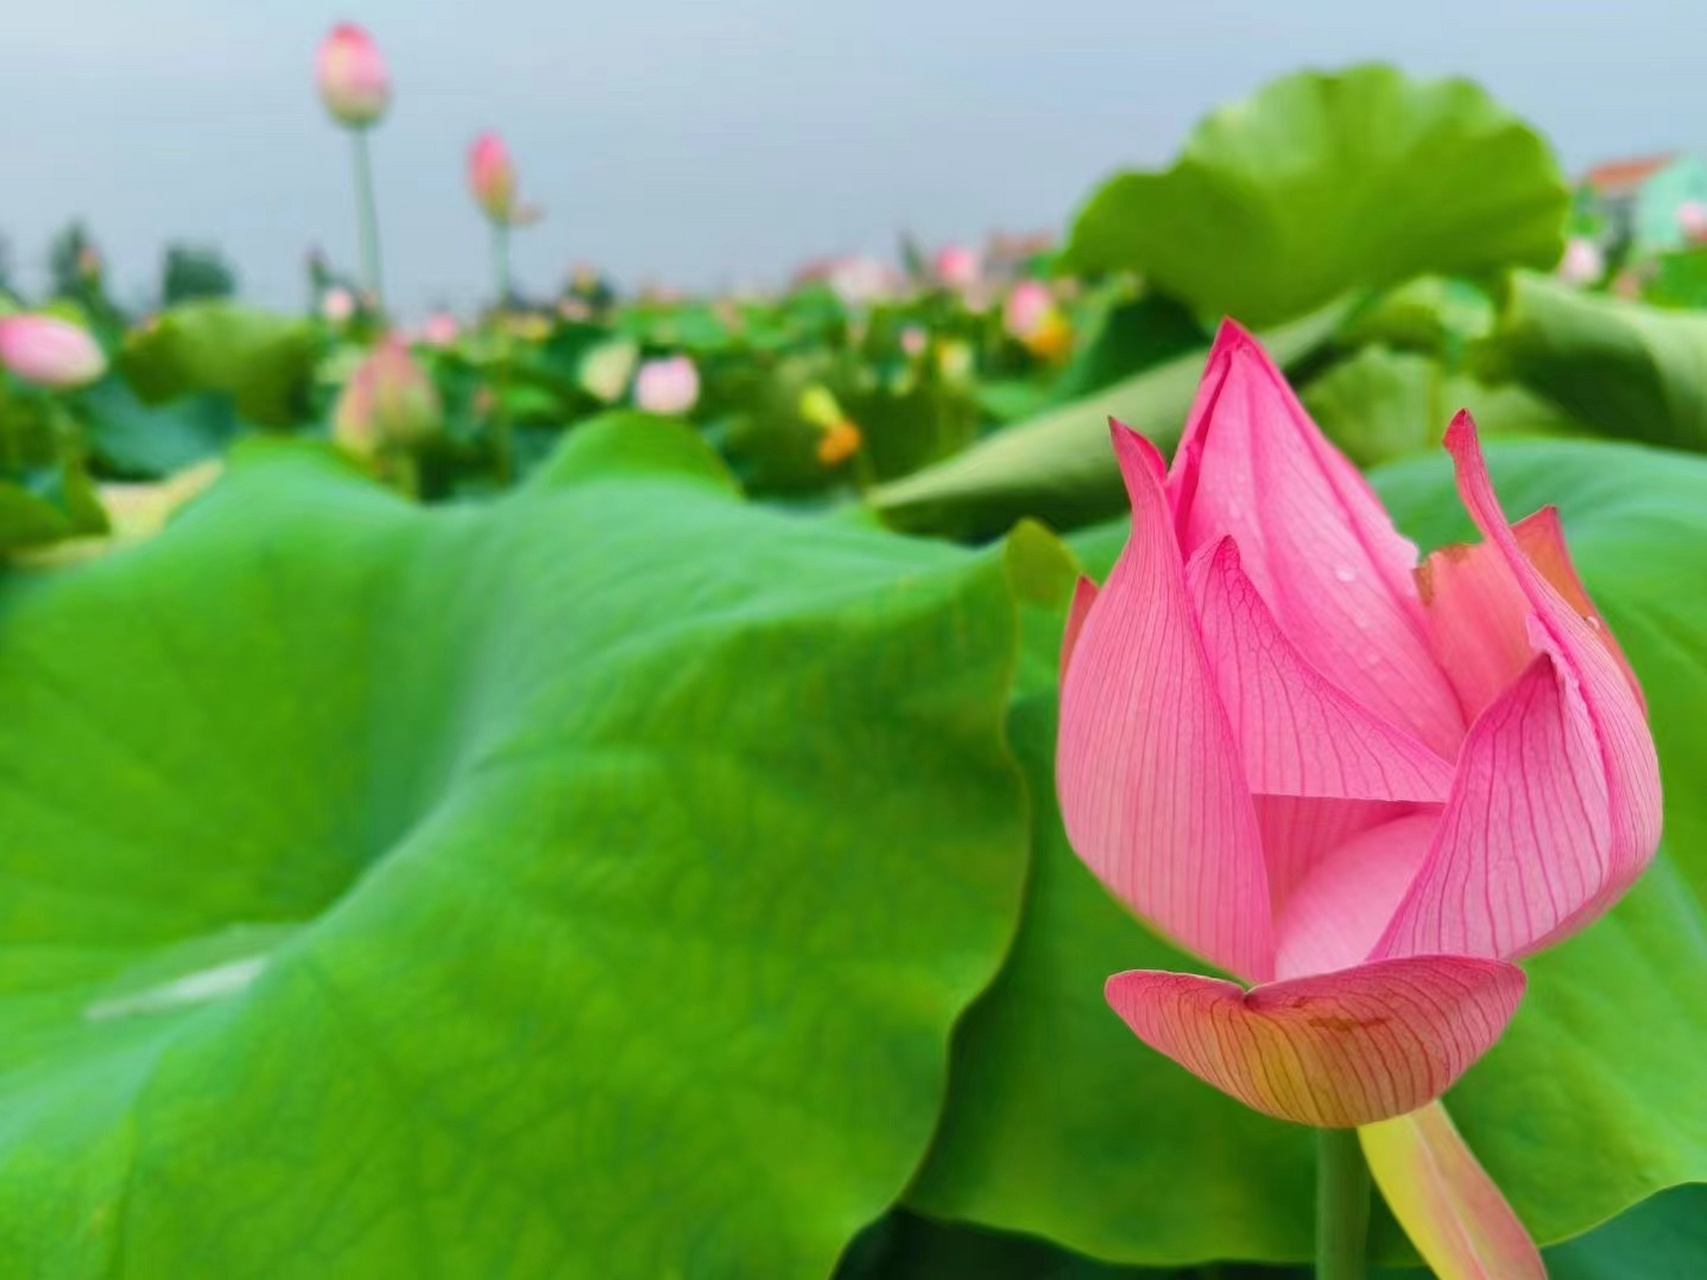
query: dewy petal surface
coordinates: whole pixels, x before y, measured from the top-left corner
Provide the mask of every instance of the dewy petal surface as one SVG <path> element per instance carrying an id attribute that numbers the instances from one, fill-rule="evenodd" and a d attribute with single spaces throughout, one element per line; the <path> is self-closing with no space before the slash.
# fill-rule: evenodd
<path id="1" fill-rule="evenodd" d="M 1407 732 L 1372 715 L 1310 665 L 1282 631 L 1243 567 L 1238 546 L 1231 537 L 1204 546 L 1187 570 L 1212 675 L 1239 744 L 1251 790 L 1263 794 L 1381 800 L 1436 801 L 1445 799 L 1453 778 L 1450 764 Z"/>
<path id="2" fill-rule="evenodd" d="M 1371 713 L 1409 731 L 1449 760 L 1465 730 L 1457 696 L 1430 649 L 1412 575 L 1417 561 L 1415 547 L 1398 534 L 1367 482 L 1319 431 L 1271 361 L 1248 334 L 1228 321 L 1216 340 L 1168 485 L 1184 554 L 1231 534 L 1238 544 L 1247 573 L 1285 633 L 1307 660 Z"/>
<path id="3" fill-rule="evenodd" d="M 1546 1280 L 1546 1268 L 1533 1241 L 1499 1189 L 1463 1141 L 1442 1103 L 1436 1102 L 1413 1113 L 1361 1127 L 1359 1137 L 1365 1158 L 1388 1206 L 1420 1254 L 1440 1280 Z"/>
<path id="4" fill-rule="evenodd" d="M 1643 709 L 1622 658 L 1596 625 L 1532 563 L 1498 506 L 1469 417 L 1460 414 L 1447 436 L 1467 508 L 1499 555 L 1530 610 L 1525 622 L 1535 658 L 1511 686 L 1482 712 L 1466 741 L 1437 842 L 1375 954 L 1390 956 L 1442 951 L 1492 957 L 1520 956 L 1556 941 L 1600 915 L 1645 868 L 1657 845 L 1660 828 L 1660 789 L 1657 760 Z"/>
<path id="5" fill-rule="evenodd" d="M 1269 976 L 1273 961 L 1271 906 L 1255 812 L 1232 731 L 1213 685 L 1185 586 L 1183 568 L 1163 486 L 1160 458 L 1143 438 L 1117 425 L 1113 440 L 1134 509 L 1131 536 L 1107 581 L 1083 616 L 1063 679 L 1056 779 L 1067 833 L 1076 852 L 1109 888 L 1168 937 L 1223 968 L 1257 982 Z"/>
<path id="6" fill-rule="evenodd" d="M 1245 991 L 1232 981 L 1152 970 L 1115 974 L 1105 987 L 1109 1003 L 1145 1043 L 1248 1106 L 1278 1118 L 1327 1128 L 1363 1125 L 1416 1110 L 1440 1095 L 1500 1037 L 1522 997 L 1523 972 L 1511 964 L 1455 956 L 1430 956 L 1376 962 L 1337 972 L 1267 984 Z"/>

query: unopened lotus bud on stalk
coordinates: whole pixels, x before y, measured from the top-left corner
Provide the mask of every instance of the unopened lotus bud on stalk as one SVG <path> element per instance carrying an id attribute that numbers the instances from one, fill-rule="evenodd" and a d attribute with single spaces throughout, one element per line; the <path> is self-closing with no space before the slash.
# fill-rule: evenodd
<path id="1" fill-rule="evenodd" d="M 0 318 L 0 364 L 21 380 L 50 389 L 69 389 L 86 385 L 100 378 L 108 366 L 105 356 L 88 331 L 68 321 L 45 315 L 13 315 Z"/>
<path id="2" fill-rule="evenodd" d="M 385 338 L 357 369 L 348 382 L 334 412 L 333 440 L 357 456 L 371 457 L 388 448 L 411 449 L 437 433 L 443 426 L 443 406 L 429 374 L 416 360 L 401 337 L 394 335 Z"/>
<path id="3" fill-rule="evenodd" d="M 358 198 L 358 217 L 365 289 L 378 301 L 383 298 L 380 250 L 376 208 L 366 132 L 384 116 L 391 99 L 391 80 L 383 58 L 368 32 L 356 24 L 342 23 L 334 27 L 318 49 L 317 77 L 322 100 L 334 119 L 352 131 Z"/>
<path id="4" fill-rule="evenodd" d="M 496 132 L 486 131 L 478 136 L 469 149 L 467 173 L 469 187 L 474 199 L 493 227 L 494 260 L 499 307 L 506 306 L 511 295 L 511 279 L 508 242 L 510 229 L 537 221 L 543 214 L 537 206 L 519 204 L 517 200 L 518 182 L 517 171 L 506 144 Z"/>
<path id="5" fill-rule="evenodd" d="M 634 394 L 636 405 L 646 412 L 663 415 L 680 415 L 688 413 L 698 401 L 700 386 L 698 371 L 691 358 L 684 354 L 671 357 L 646 361 L 636 374 Z"/>
<path id="6" fill-rule="evenodd" d="M 334 27 L 318 49 L 317 76 L 322 99 L 332 117 L 347 127 L 359 129 L 369 127 L 383 117 L 390 103 L 391 83 L 387 68 L 379 49 L 365 29 L 356 24 L 342 23 Z"/>

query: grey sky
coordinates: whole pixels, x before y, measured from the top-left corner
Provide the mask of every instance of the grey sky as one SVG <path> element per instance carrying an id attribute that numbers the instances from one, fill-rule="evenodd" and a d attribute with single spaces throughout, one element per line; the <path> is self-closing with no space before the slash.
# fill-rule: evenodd
<path id="1" fill-rule="evenodd" d="M 779 279 L 800 259 L 831 251 L 889 251 L 904 226 L 929 241 L 1059 225 L 1096 180 L 1121 164 L 1164 162 L 1202 111 L 1289 69 L 1387 57 L 1420 74 L 1469 73 L 1542 127 L 1573 169 L 1595 159 L 1676 147 L 1707 152 L 1707 5 L 1697 0 L 1473 0 L 1148 4 L 1126 0 L 629 0 L 349 0 L 9 0 L 0 38 L 0 226 L 32 284 L 49 235 L 74 214 L 90 220 L 124 292 L 153 281 L 160 245 L 170 237 L 218 243 L 240 265 L 246 294 L 278 306 L 300 303 L 302 254 L 312 243 L 353 264 L 354 244 L 346 139 L 325 119 L 312 86 L 313 49 L 331 22 L 348 16 L 372 29 L 392 66 L 397 98 L 374 142 L 390 292 L 406 309 L 476 300 L 490 278 L 484 228 L 462 189 L 463 150 L 479 128 L 498 127 L 518 157 L 524 195 L 548 206 L 547 220 L 517 237 L 517 270 L 525 286 L 551 288 L 578 257 L 601 263 L 629 282 L 648 276 L 692 286 Z"/>

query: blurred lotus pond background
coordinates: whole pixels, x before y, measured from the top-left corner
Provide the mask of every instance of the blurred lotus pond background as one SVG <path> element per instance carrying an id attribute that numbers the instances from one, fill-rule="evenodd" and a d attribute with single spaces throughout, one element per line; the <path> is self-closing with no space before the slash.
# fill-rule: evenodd
<path id="1" fill-rule="evenodd" d="M 1439 438 L 1456 409 L 1474 411 L 1508 512 L 1558 504 L 1577 564 L 1646 687 L 1666 786 L 1666 837 L 1653 870 L 1609 917 L 1529 966 L 1530 991 L 1508 1035 L 1446 1098 L 1466 1137 L 1566 1280 L 1707 1275 L 1707 337 L 1707 164 L 1683 151 L 1565 171 L 1544 131 L 1473 82 L 1367 64 L 1286 74 L 1209 113 L 1163 165 L 1114 171 L 1058 226 L 810 260 L 773 287 L 679 291 L 577 267 L 558 285 L 510 264 L 563 211 L 531 207 L 530 174 L 563 158 L 521 154 L 492 133 L 466 155 L 469 198 L 491 226 L 491 284 L 480 306 L 389 308 L 383 234 L 412 216 L 407 193 L 384 185 L 349 261 L 310 256 L 297 309 L 251 302 L 217 248 L 171 246 L 145 301 L 115 285 L 98 208 L 71 209 L 45 260 L 0 285 L 0 1273 L 24 1276 L 1074 1277 L 1306 1275 L 1314 1164 L 1308 1131 L 1246 1111 L 1138 1043 L 1102 1001 L 1116 969 L 1192 967 L 1104 892 L 1067 847 L 1053 787 L 1058 646 L 1075 569 L 1103 576 L 1126 535 L 1126 499 L 1107 434 L 1111 415 L 1172 449 L 1222 316 L 1255 330 L 1317 418 L 1423 549 L 1470 536 Z M 385 148 L 391 86 L 364 101 L 325 95 L 355 150 Z M 1395 1276 L 1416 1262 L 1394 1224 L 1377 1218 L 1373 1248 Z M 297 50 L 304 112 L 315 112 L 311 49 Z"/>

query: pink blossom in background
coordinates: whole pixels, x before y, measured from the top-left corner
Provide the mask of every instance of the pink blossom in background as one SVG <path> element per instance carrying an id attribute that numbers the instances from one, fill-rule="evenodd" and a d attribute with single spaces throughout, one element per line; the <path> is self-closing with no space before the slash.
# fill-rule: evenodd
<path id="1" fill-rule="evenodd" d="M 1028 279 L 1018 282 L 1008 296 L 1003 307 L 1004 326 L 1014 338 L 1024 341 L 1036 336 L 1049 321 L 1055 311 L 1054 298 L 1047 286 L 1040 281 Z"/>
<path id="2" fill-rule="evenodd" d="M 369 456 L 386 444 L 414 445 L 436 433 L 443 424 L 443 405 L 430 375 L 417 361 L 403 338 L 395 334 L 387 336 L 366 358 L 347 381 L 334 412 L 333 437 L 341 445 L 358 455 Z"/>
<path id="3" fill-rule="evenodd" d="M 443 309 L 430 313 L 422 327 L 422 339 L 425 344 L 438 348 L 449 347 L 456 342 L 460 331 L 458 322 L 453 314 Z"/>
<path id="4" fill-rule="evenodd" d="M 1707 239 L 1707 202 L 1691 199 L 1680 203 L 1676 214 L 1679 226 L 1689 240 L 1696 241 Z"/>
<path id="5" fill-rule="evenodd" d="M 82 327 L 56 317 L 43 315 L 12 315 L 0 317 L 0 364 L 21 380 L 52 389 L 68 389 L 85 385 L 98 379 L 107 369 L 106 358 L 92 336 Z"/>
<path id="6" fill-rule="evenodd" d="M 367 127 L 377 122 L 387 110 L 391 95 L 390 78 L 383 58 L 369 34 L 359 24 L 341 23 L 336 26 L 321 44 L 317 56 L 317 76 L 321 96 L 329 112 L 342 124 L 356 128 Z"/>
<path id="7" fill-rule="evenodd" d="M 693 361 L 686 354 L 651 360 L 642 363 L 635 377 L 634 398 L 637 406 L 647 412 L 663 415 L 679 415 L 688 413 L 698 401 L 700 386 L 699 374 Z"/>
<path id="8" fill-rule="evenodd" d="M 1593 240 L 1581 236 L 1569 239 L 1557 271 L 1558 276 L 1568 283 L 1579 285 L 1593 284 L 1601 278 L 1605 270 L 1605 260 L 1600 248 Z"/>
<path id="9" fill-rule="evenodd" d="M 923 355 L 928 348 L 929 339 L 927 331 L 920 325 L 908 325 L 900 332 L 899 341 L 902 350 L 908 357 L 916 359 Z"/>
<path id="10" fill-rule="evenodd" d="M 933 272 L 938 281 L 948 288 L 960 290 L 971 288 L 979 282 L 982 268 L 980 255 L 972 248 L 960 245 L 952 245 L 939 250 L 933 264 Z"/>
<path id="11" fill-rule="evenodd" d="M 496 132 L 487 131 L 478 136 L 468 152 L 468 183 L 476 203 L 493 223 L 503 226 L 520 226 L 536 221 L 543 215 L 538 206 L 518 204 L 517 199 L 518 178 L 514 162 L 505 143 Z"/>
<path id="12" fill-rule="evenodd" d="M 356 298 L 350 290 L 342 286 L 333 286 L 325 290 L 321 298 L 321 315 L 327 321 L 334 324 L 344 324 L 352 318 L 356 310 Z"/>
<path id="13" fill-rule="evenodd" d="M 1254 986 L 1192 974 L 1134 970 L 1109 979 L 1108 1000 L 1142 1040 L 1249 1106 L 1289 1120 L 1332 1128 L 1366 1124 L 1418 1110 L 1436 1098 L 1503 1033 L 1525 986 L 1514 960 L 1557 943 L 1600 916 L 1648 866 L 1660 834 L 1660 779 L 1640 687 L 1573 570 L 1553 508 L 1509 525 L 1497 502 L 1469 415 L 1460 414 L 1446 435 L 1464 502 L 1485 540 L 1418 559 L 1358 472 L 1322 435 L 1256 342 L 1231 323 L 1220 333 L 1171 472 L 1145 438 L 1119 427 L 1113 438 L 1134 511 L 1130 540 L 1103 588 L 1082 583 L 1068 627 L 1057 765 L 1062 812 L 1074 849 L 1110 889 L 1172 941 Z"/>

